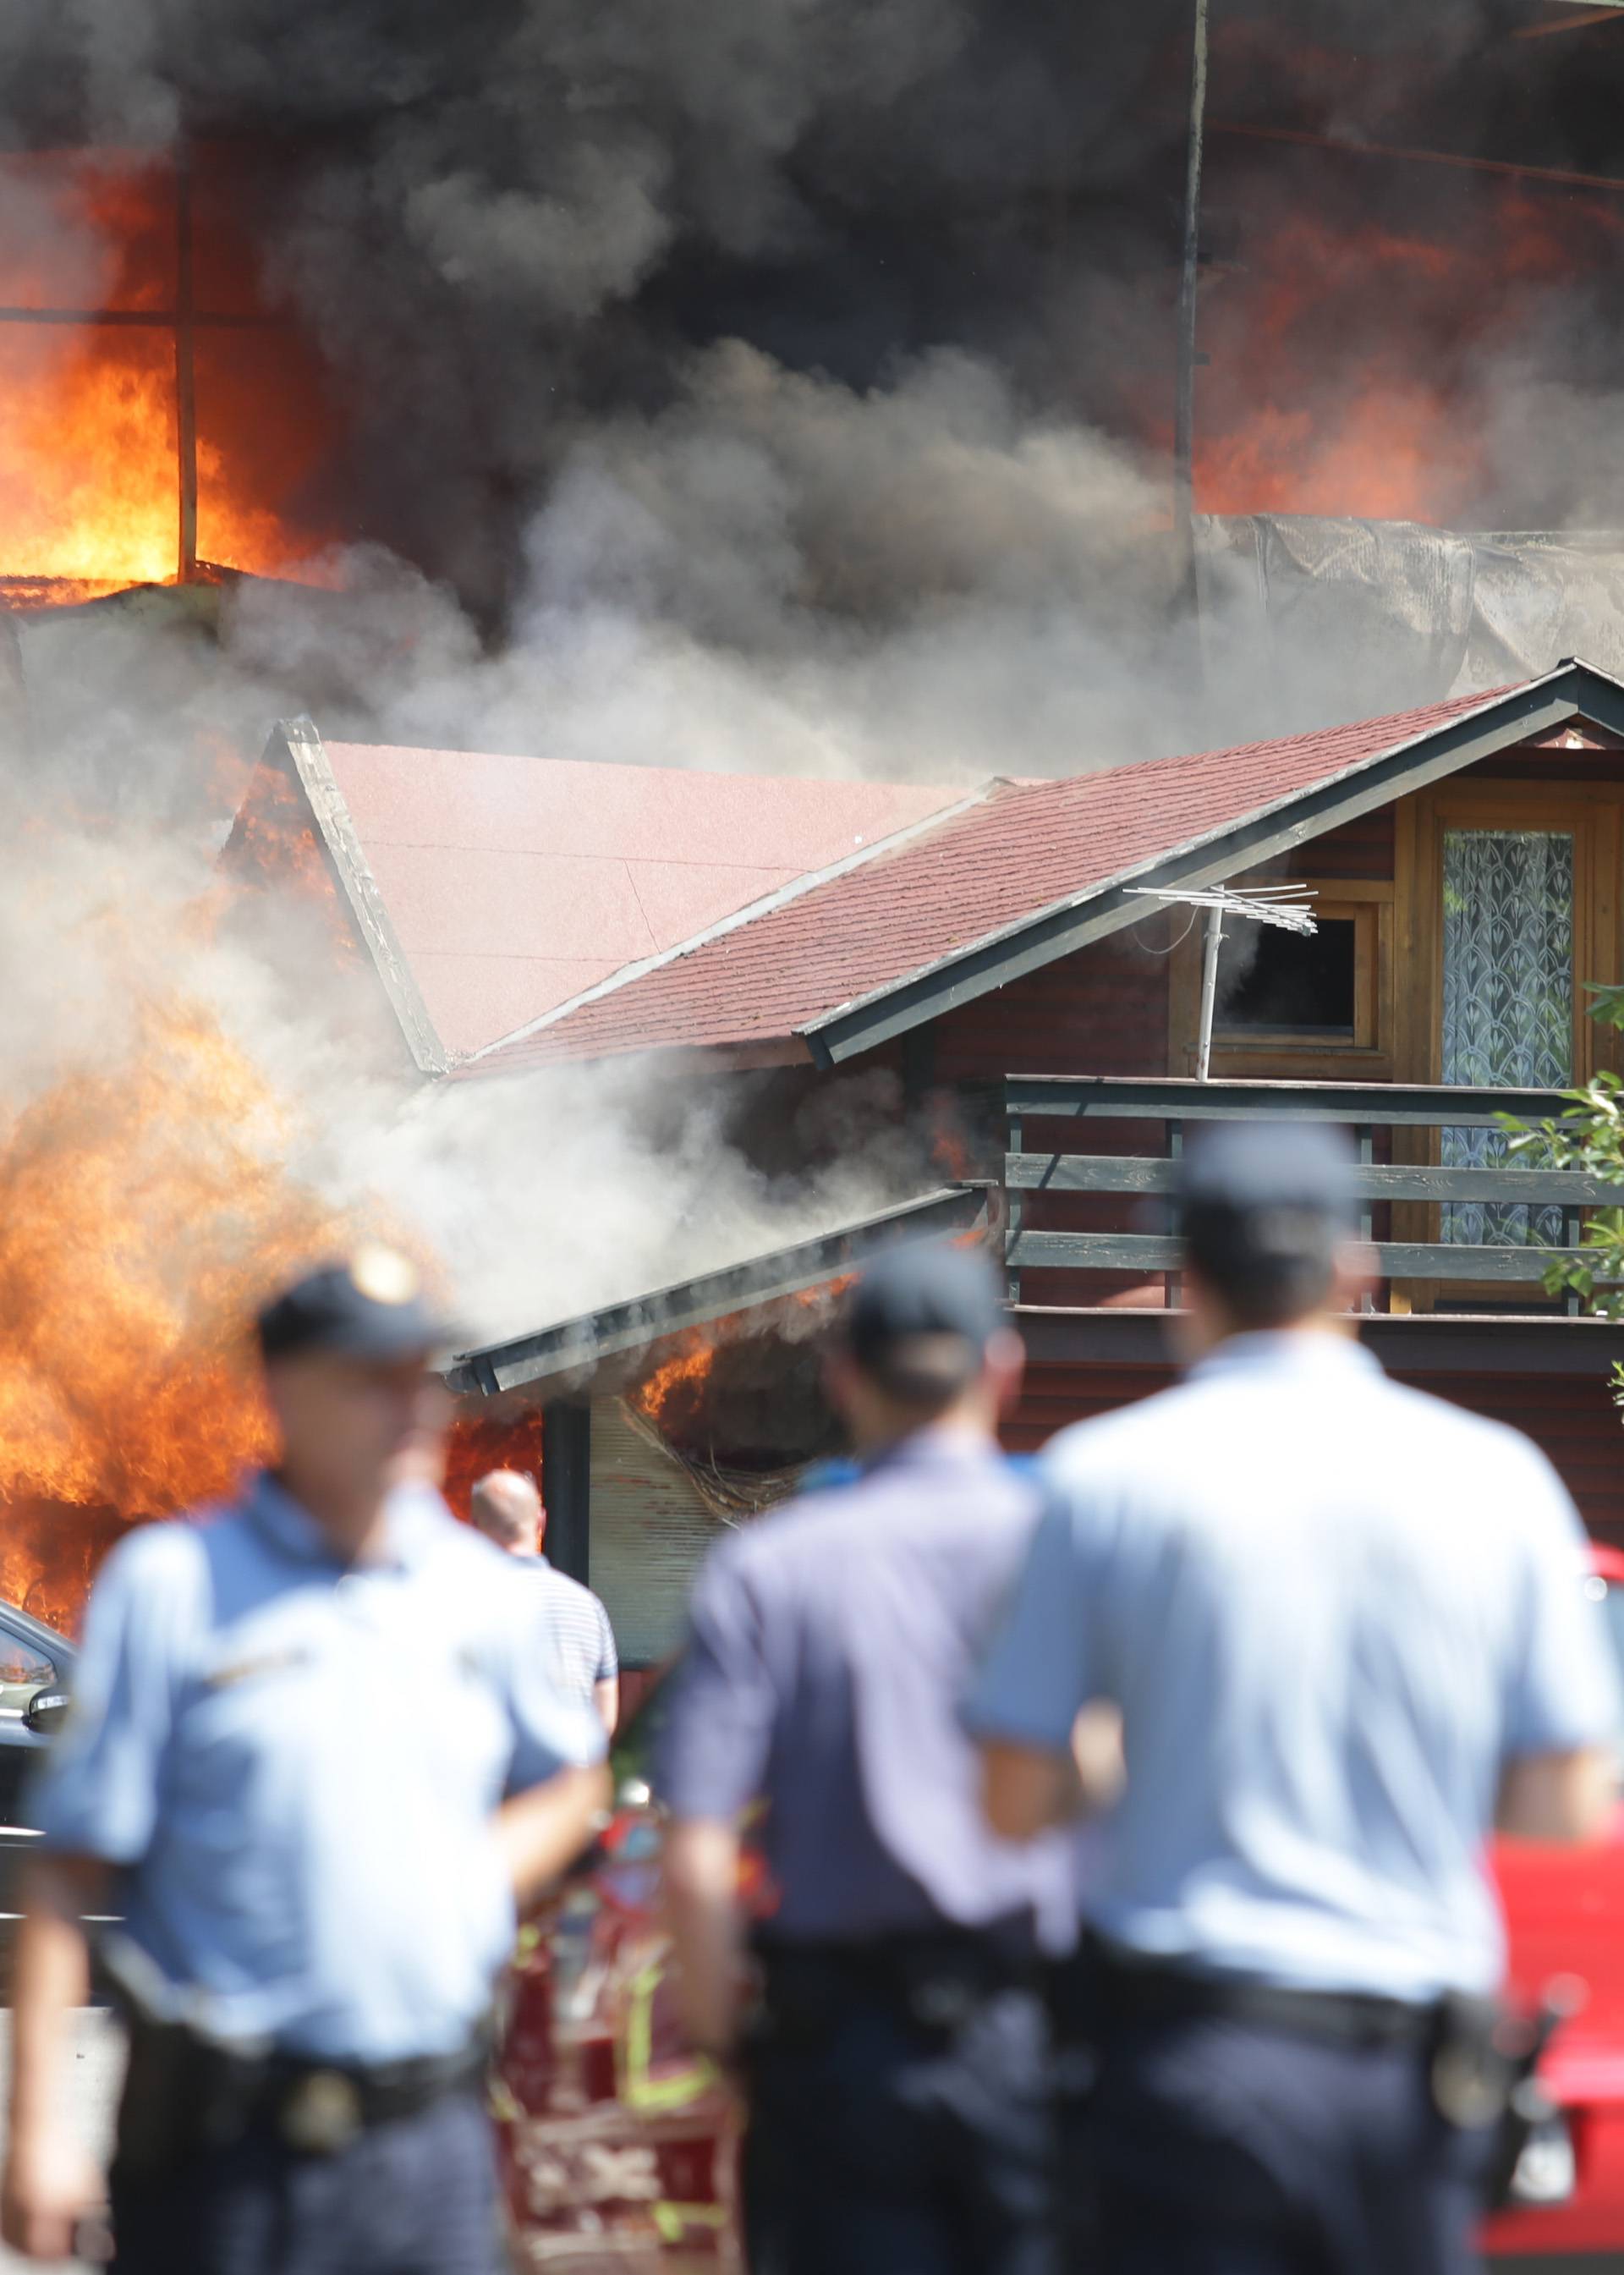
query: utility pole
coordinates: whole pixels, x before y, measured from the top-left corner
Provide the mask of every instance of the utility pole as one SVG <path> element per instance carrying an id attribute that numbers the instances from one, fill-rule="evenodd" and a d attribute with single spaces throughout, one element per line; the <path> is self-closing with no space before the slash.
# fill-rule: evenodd
<path id="1" fill-rule="evenodd" d="M 174 336 L 178 496 L 178 581 L 184 585 L 196 580 L 198 562 L 198 471 L 195 395 L 193 178 L 190 145 L 183 134 L 177 146 L 175 166 L 177 253 Z"/>
<path id="2" fill-rule="evenodd" d="M 1188 608 L 1196 631 L 1199 654 L 1198 598 L 1193 540 L 1193 465 L 1195 373 L 1197 367 L 1197 323 L 1208 50 L 1208 0 L 1193 0 L 1190 99 L 1175 379 L 1173 505 L 1176 578 L 1180 604 Z"/>

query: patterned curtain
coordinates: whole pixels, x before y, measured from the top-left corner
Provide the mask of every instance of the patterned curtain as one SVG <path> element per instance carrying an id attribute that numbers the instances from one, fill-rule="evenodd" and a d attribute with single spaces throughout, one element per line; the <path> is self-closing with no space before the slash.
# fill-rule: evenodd
<path id="1" fill-rule="evenodd" d="M 1574 839 L 1567 832 L 1446 831 L 1444 839 L 1443 1079 L 1446 1083 L 1560 1089 L 1572 1082 Z M 1562 1210 L 1465 1203 L 1442 1210 L 1446 1240 L 1500 1245 L 1561 1243 Z M 1506 1138 L 1496 1130 L 1448 1129 L 1442 1132 L 1442 1160 L 1446 1166 L 1491 1167 L 1507 1162 Z"/>

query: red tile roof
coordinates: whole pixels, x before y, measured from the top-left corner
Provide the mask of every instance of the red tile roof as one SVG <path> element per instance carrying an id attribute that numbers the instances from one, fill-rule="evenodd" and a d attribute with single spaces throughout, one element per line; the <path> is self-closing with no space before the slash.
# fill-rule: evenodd
<path id="1" fill-rule="evenodd" d="M 740 1046 L 794 1037 L 841 1007 L 902 982 L 946 957 L 1143 867 L 1416 740 L 1513 691 L 1455 698 L 1409 712 L 1282 739 L 1125 766 L 1050 782 L 998 782 L 982 803 L 759 916 L 492 1047 L 459 1070 L 465 1075 L 516 1073 L 542 1063 L 661 1048 Z"/>

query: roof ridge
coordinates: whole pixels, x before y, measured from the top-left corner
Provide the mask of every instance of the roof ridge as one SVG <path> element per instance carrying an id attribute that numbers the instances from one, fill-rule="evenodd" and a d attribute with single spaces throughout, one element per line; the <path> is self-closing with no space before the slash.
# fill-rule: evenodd
<path id="1" fill-rule="evenodd" d="M 458 1059 L 458 1066 L 473 1065 L 539 1033 L 591 1004 L 762 918 L 880 856 L 956 820 L 995 797 L 1004 782 L 995 776 L 950 804 L 883 835 L 872 843 L 818 869 L 806 872 L 668 948 L 629 963 L 557 1005 Z"/>

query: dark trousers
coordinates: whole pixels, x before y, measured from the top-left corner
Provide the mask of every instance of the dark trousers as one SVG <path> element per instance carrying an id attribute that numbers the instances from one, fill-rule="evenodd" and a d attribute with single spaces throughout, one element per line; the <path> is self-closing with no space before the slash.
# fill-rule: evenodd
<path id="1" fill-rule="evenodd" d="M 190 2158 L 161 2181 L 135 2187 L 111 2176 L 117 2275 L 497 2275 L 503 2264 L 490 2126 L 480 2094 L 471 2090 L 447 2096 L 417 2114 L 378 2126 L 330 2158 L 297 2155 L 268 2133 L 255 2133 L 230 2148 Z"/>
<path id="2" fill-rule="evenodd" d="M 1052 2142 L 1046 2017 L 1036 1993 L 1014 1988 L 993 1993 L 950 2032 L 920 2027 L 893 2001 L 838 2001 L 818 2027 L 767 2041 L 753 2055 L 743 2177 L 750 2275 L 1059 2275 L 1051 2234 Z"/>
<path id="3" fill-rule="evenodd" d="M 1426 2052 L 1413 2044 L 1337 2044 L 1247 2022 L 1209 2018 L 1114 2024 L 1106 2034 L 1088 2131 L 1097 2242 L 1091 2275 L 1471 2275 L 1480 2265 L 1472 2241 L 1487 2138 L 1450 2128 L 1431 2105 Z"/>

